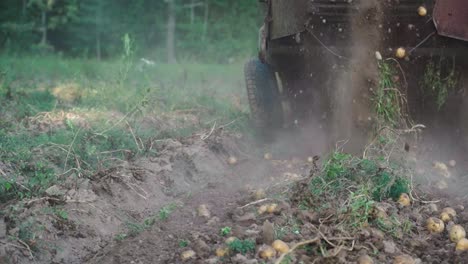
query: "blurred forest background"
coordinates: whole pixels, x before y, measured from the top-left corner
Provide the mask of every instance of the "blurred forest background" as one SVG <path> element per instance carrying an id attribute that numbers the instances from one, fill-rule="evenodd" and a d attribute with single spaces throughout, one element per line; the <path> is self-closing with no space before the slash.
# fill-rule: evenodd
<path id="1" fill-rule="evenodd" d="M 228 63 L 239 57 L 254 54 L 256 47 L 257 33 L 261 19 L 256 0 L 87 0 L 1 0 L 0 5 L 0 52 L 10 55 L 27 54 L 36 54 L 45 55 L 56 54 L 68 57 L 93 58 L 101 59 L 114 58 L 122 54 L 122 37 L 128 35 L 133 42 L 137 55 L 147 57 L 160 62 L 193 61 L 216 63 Z"/>

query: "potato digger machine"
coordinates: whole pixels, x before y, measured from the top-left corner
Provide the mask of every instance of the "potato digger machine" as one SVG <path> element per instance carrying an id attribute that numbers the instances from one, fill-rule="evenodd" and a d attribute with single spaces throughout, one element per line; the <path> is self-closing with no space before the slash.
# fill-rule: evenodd
<path id="1" fill-rule="evenodd" d="M 372 101 L 372 87 L 377 85 L 364 73 L 364 80 L 358 84 L 367 87 L 357 94 L 346 93 L 347 86 L 357 82 L 351 79 L 338 82 L 341 70 L 371 72 L 371 65 L 378 60 L 392 60 L 398 68 L 399 82 L 406 82 L 405 95 L 411 116 L 419 122 L 426 122 L 438 125 L 428 119 L 436 115 L 444 116 L 440 119 L 451 124 L 454 131 L 468 135 L 466 124 L 466 116 L 468 96 L 467 68 L 468 60 L 468 1 L 462 0 L 260 0 L 259 4 L 263 13 L 263 24 L 259 31 L 258 42 L 258 57 L 248 61 L 244 68 L 247 92 L 253 124 L 262 135 L 270 135 L 277 130 L 301 125 L 311 118 L 324 120 L 330 117 L 335 109 L 347 100 L 350 105 L 363 100 Z M 447 89 L 442 104 L 431 104 L 426 92 L 429 84 L 423 80 L 429 65 L 434 65 L 433 74 L 442 87 L 449 82 L 452 89 Z M 371 121 L 372 112 L 367 116 L 357 116 L 356 127 Z M 340 88 L 346 97 L 336 101 L 332 95 L 338 86 L 346 86 Z M 372 57 L 371 61 L 362 58 Z M 449 75 L 455 71 L 458 75 Z"/>

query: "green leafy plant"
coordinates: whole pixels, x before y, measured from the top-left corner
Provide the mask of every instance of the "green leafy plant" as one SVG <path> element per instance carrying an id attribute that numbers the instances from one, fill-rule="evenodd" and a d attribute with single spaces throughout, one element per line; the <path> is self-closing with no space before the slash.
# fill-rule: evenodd
<path id="1" fill-rule="evenodd" d="M 251 240 L 245 240 L 235 239 L 234 241 L 228 244 L 228 248 L 232 251 L 231 252 L 244 254 L 244 255 L 249 252 L 255 252 L 255 242 Z"/>
<path id="2" fill-rule="evenodd" d="M 190 243 L 186 240 L 179 240 L 179 244 L 178 242 L 179 247 L 184 248 L 188 246 L 189 244 Z"/>
<path id="3" fill-rule="evenodd" d="M 404 117 L 403 112 L 405 99 L 401 92 L 399 91 L 397 83 L 393 79 L 396 74 L 396 72 L 390 63 L 385 61 L 378 63 L 379 71 L 379 81 L 377 89 L 374 92 L 374 98 L 373 98 L 375 110 L 380 121 L 388 124 L 394 126 L 399 124 Z"/>
<path id="4" fill-rule="evenodd" d="M 227 236 L 231 234 L 232 230 L 232 228 L 227 226 L 222 228 L 221 228 L 220 232 L 222 236 Z"/>
<path id="5" fill-rule="evenodd" d="M 422 83 L 426 96 L 433 96 L 438 110 L 439 110 L 445 105 L 450 91 L 456 87 L 457 83 L 458 75 L 455 71 L 455 66 L 449 66 L 448 63 L 443 61 L 443 59 L 440 59 L 437 65 L 432 61 L 427 65 L 425 71 Z M 449 70 L 444 70 L 448 68 Z"/>

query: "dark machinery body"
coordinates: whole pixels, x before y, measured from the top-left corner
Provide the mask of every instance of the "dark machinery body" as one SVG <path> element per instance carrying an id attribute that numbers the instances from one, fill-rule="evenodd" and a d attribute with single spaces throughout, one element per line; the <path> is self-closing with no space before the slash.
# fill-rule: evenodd
<path id="1" fill-rule="evenodd" d="M 264 22 L 259 34 L 259 61 L 269 67 L 271 72 L 276 74 L 277 84 L 271 89 L 279 89 L 280 101 L 289 103 L 287 111 L 294 114 L 292 118 L 285 116 L 286 126 L 313 113 L 317 114 L 330 106 L 330 94 L 336 87 L 336 82 L 331 85 L 330 80 L 336 78 L 349 62 L 357 52 L 367 56 L 377 51 L 384 58 L 395 58 L 405 70 L 426 63 L 424 59 L 438 57 L 451 57 L 462 63 L 468 63 L 468 5 L 465 0 L 259 0 L 265 13 Z M 396 58 L 396 51 L 399 47 L 406 51 L 404 58 Z M 418 88 L 414 92 L 408 100 L 419 100 Z M 249 98 L 251 108 L 259 108 L 255 99 Z M 251 90 L 263 85 L 257 84 L 247 88 L 251 95 Z M 266 108 L 264 116 L 271 112 Z M 269 127 L 264 121 L 263 127 Z M 266 119 L 276 119 L 271 116 Z"/>

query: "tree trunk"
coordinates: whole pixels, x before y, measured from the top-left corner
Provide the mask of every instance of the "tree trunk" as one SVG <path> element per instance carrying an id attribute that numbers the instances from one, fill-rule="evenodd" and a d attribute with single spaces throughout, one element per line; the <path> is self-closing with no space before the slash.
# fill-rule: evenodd
<path id="1" fill-rule="evenodd" d="M 167 32 L 167 49 L 168 63 L 172 63 L 170 64 L 176 63 L 175 46 L 175 42 L 176 20 L 176 11 L 175 4 L 174 0 L 167 0 L 168 6 L 168 11 Z"/>
<path id="2" fill-rule="evenodd" d="M 195 24 L 194 23 L 195 17 L 195 0 L 191 0 L 190 11 L 190 17 L 191 25 Z"/>
<path id="3" fill-rule="evenodd" d="M 41 21 L 42 25 L 41 31 L 42 29 L 42 34 L 41 45 L 44 45 L 44 47 L 47 43 L 47 12 L 44 8 L 42 11 L 42 19 Z"/>
<path id="4" fill-rule="evenodd" d="M 96 12 L 96 22 L 95 20 L 96 26 L 96 57 L 99 62 L 101 59 L 101 14 L 101 0 L 98 0 L 98 4 Z"/>
<path id="5" fill-rule="evenodd" d="M 205 0 L 205 7 L 204 18 L 204 22 L 202 36 L 202 40 L 205 41 L 206 39 L 207 32 L 208 28 L 209 8 L 209 4 L 208 0 Z"/>

